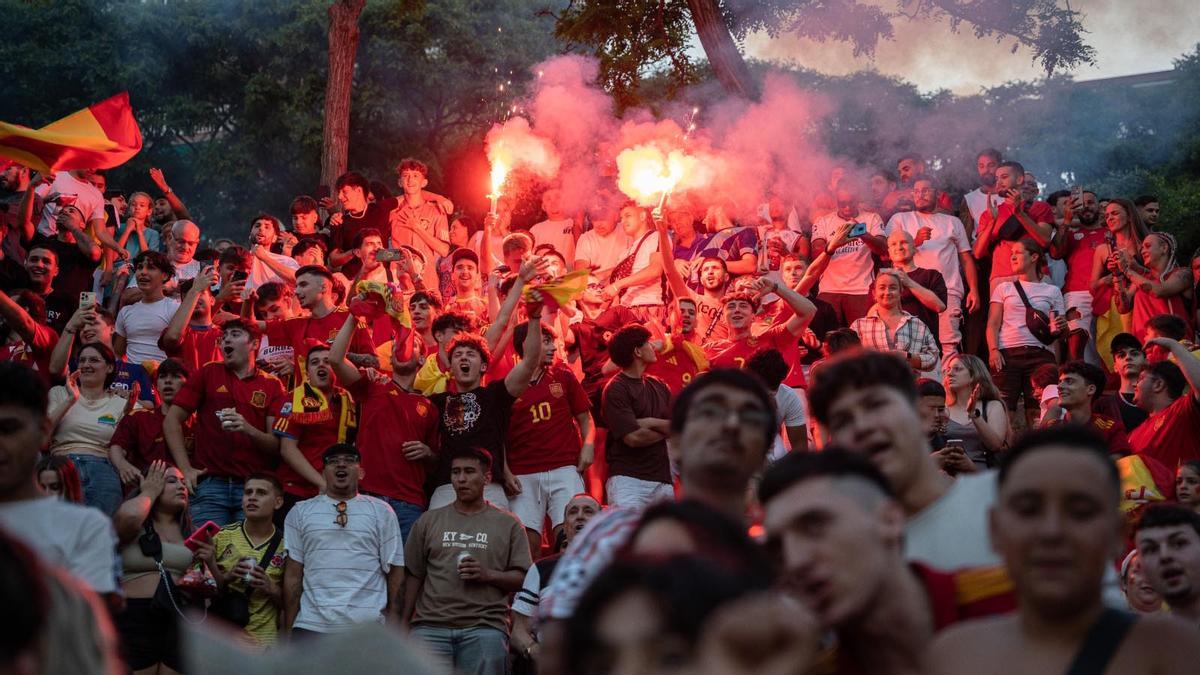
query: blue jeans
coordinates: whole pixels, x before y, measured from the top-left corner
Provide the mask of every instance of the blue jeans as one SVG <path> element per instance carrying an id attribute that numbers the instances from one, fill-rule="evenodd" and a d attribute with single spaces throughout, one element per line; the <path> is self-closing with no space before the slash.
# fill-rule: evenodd
<path id="1" fill-rule="evenodd" d="M 408 502 L 384 496 L 377 496 L 381 499 L 388 503 L 396 514 L 403 541 L 407 542 L 411 530 L 415 522 L 425 511 L 422 506 Z"/>
<path id="2" fill-rule="evenodd" d="M 412 634 L 422 640 L 433 655 L 451 665 L 456 673 L 468 675 L 505 675 L 507 666 L 508 638 L 506 633 L 492 627 L 480 626 L 465 628 L 455 628 L 418 624 L 412 628 Z"/>
<path id="3" fill-rule="evenodd" d="M 107 516 L 111 517 L 123 501 L 124 493 L 118 474 L 107 458 L 83 454 L 67 454 L 74 464 L 79 475 L 85 503 L 104 512 Z"/>
<path id="4" fill-rule="evenodd" d="M 210 520 L 222 527 L 226 525 L 243 519 L 242 504 L 244 481 L 240 479 L 214 476 L 201 479 L 189 503 L 191 519 L 197 527 Z"/>

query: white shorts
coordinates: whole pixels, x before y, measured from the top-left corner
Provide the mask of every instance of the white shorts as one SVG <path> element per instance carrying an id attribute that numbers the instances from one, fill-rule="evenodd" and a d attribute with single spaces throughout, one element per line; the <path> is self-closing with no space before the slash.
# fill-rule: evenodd
<path id="1" fill-rule="evenodd" d="M 546 472 L 517 475 L 522 487 L 522 492 L 510 499 L 510 509 L 527 529 L 541 533 L 545 518 L 548 514 L 553 527 L 558 527 L 564 520 L 566 506 L 575 495 L 585 492 L 585 486 L 581 477 L 572 464 Z"/>
<path id="2" fill-rule="evenodd" d="M 427 510 L 443 507 L 452 504 L 456 499 L 456 494 L 451 484 L 443 484 L 434 490 Z M 485 485 L 484 494 L 485 500 L 497 507 L 505 510 L 509 510 L 509 501 L 502 485 L 493 482 Z"/>
<path id="3" fill-rule="evenodd" d="M 673 486 L 669 484 L 653 481 L 648 481 L 621 475 L 610 476 L 606 482 L 606 492 L 608 504 L 615 507 L 624 508 L 640 508 L 659 501 L 671 500 L 675 498 Z"/>
<path id="4" fill-rule="evenodd" d="M 1094 317 L 1092 303 L 1092 295 L 1090 291 L 1072 291 L 1064 294 L 1065 307 L 1069 310 L 1073 308 L 1078 310 L 1081 316 L 1077 319 L 1068 319 L 1069 330 L 1084 330 L 1090 335 L 1094 334 L 1093 325 Z"/>

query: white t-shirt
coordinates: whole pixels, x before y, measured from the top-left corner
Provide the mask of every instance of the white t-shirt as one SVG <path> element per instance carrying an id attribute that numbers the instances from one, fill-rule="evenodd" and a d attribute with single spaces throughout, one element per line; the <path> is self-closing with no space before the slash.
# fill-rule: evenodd
<path id="1" fill-rule="evenodd" d="M 522 588 L 514 595 L 511 607 L 513 612 L 528 617 L 532 617 L 537 607 L 542 589 L 539 566 L 532 564 L 527 571 Z"/>
<path id="2" fill-rule="evenodd" d="M 76 197 L 74 204 L 83 215 L 85 222 L 105 219 L 103 194 L 89 183 L 76 178 L 68 171 L 58 171 L 54 181 L 48 185 L 43 184 L 35 188 L 35 194 L 43 198 L 52 193 Z M 57 234 L 56 218 L 61 207 L 61 203 L 44 203 L 41 218 L 37 226 L 37 233 L 51 238 Z"/>
<path id="3" fill-rule="evenodd" d="M 821 293 L 838 293 L 858 295 L 869 294 L 874 275 L 872 253 L 859 236 L 850 240 L 834 251 L 826 271 L 821 275 L 820 288 Z M 840 227 L 847 221 L 834 213 L 823 216 L 813 223 L 812 240 L 824 240 L 827 246 L 829 241 Z M 883 224 L 878 214 L 871 212 L 862 212 L 848 221 L 866 223 L 868 235 L 883 236 Z"/>
<path id="4" fill-rule="evenodd" d="M 98 594 L 114 592 L 117 588 L 115 569 L 115 553 L 117 541 L 110 519 L 97 509 L 60 500 L 53 496 L 0 504 L 0 528 L 34 550 L 44 562 L 62 568 Z"/>
<path id="5" fill-rule="evenodd" d="M 164 297 L 154 302 L 140 302 L 123 307 L 119 312 L 114 325 L 115 332 L 125 338 L 127 359 L 133 363 L 140 364 L 148 360 L 162 361 L 167 357 L 158 344 L 159 339 L 180 305 L 180 301 L 173 298 Z"/>
<path id="6" fill-rule="evenodd" d="M 502 253 L 502 248 L 504 235 L 493 235 L 491 239 L 491 253 L 493 269 L 503 264 Z M 482 272 L 482 243 L 483 231 L 478 231 L 469 239 L 468 247 L 480 257 Z"/>
<path id="7" fill-rule="evenodd" d="M 553 246 L 557 251 L 565 257 L 568 268 L 572 267 L 576 254 L 576 244 L 573 229 L 573 220 L 569 219 L 561 220 L 548 220 L 537 223 L 530 228 L 530 233 L 533 237 L 536 245 L 548 244 Z"/>
<path id="8" fill-rule="evenodd" d="M 890 235 L 898 226 L 915 239 L 920 228 L 929 227 L 931 231 L 930 238 L 915 249 L 913 262 L 917 267 L 939 271 L 942 275 L 949 295 L 965 296 L 964 286 L 961 275 L 959 253 L 972 251 L 964 226 L 958 217 L 942 213 L 921 213 L 914 211 L 896 213 L 890 218 L 884 233 Z"/>
<path id="9" fill-rule="evenodd" d="M 593 273 L 604 282 L 613 269 L 623 258 L 629 249 L 631 239 L 619 228 L 615 228 L 608 236 L 602 236 L 594 230 L 590 230 L 582 234 L 575 249 L 575 260 L 586 260 L 594 269 Z"/>
<path id="10" fill-rule="evenodd" d="M 947 493 L 911 518 L 906 525 L 904 541 L 904 555 L 906 560 L 917 561 L 942 570 L 953 570 L 965 567 L 994 566 L 1002 563 L 991 547 L 988 532 L 988 512 L 997 497 L 996 471 L 985 471 L 980 473 L 962 475 L 955 479 Z"/>
<path id="11" fill-rule="evenodd" d="M 245 287 L 249 292 L 267 283 L 274 282 L 285 282 L 285 280 L 278 276 L 274 270 L 269 267 L 261 260 L 257 256 L 253 256 L 251 269 Z M 280 254 L 268 253 L 272 258 L 293 271 L 299 269 L 300 265 L 294 259 Z"/>
<path id="12" fill-rule="evenodd" d="M 982 215 L 987 209 L 989 199 L 994 204 L 999 204 L 999 199 L 994 195 L 983 192 L 980 188 L 979 188 L 965 194 L 964 198 L 974 223 L 974 234 L 977 235 L 980 221 Z"/>
<path id="13" fill-rule="evenodd" d="M 164 285 L 165 288 L 177 288 L 178 284 L 183 281 L 194 278 L 199 274 L 202 269 L 202 263 L 198 260 L 194 259 L 183 265 L 174 264 L 175 274 Z M 136 275 L 131 275 L 126 288 L 136 288 Z"/>
<path id="14" fill-rule="evenodd" d="M 1006 348 L 1029 346 L 1051 349 L 1042 343 L 1029 331 L 1026 322 L 1026 308 L 1013 282 L 1003 282 L 995 288 L 990 303 L 1000 303 L 1003 307 L 1003 320 L 999 333 L 998 348 Z M 1065 303 L 1061 291 L 1050 283 L 1021 281 L 1022 286 L 1032 306 L 1050 316 L 1052 312 L 1060 316 L 1065 315 Z"/>
<path id="15" fill-rule="evenodd" d="M 804 426 L 808 422 L 806 406 L 802 396 L 791 387 L 782 384 L 777 390 L 775 396 L 778 413 L 781 425 L 781 432 L 776 435 L 770 454 L 770 459 L 774 461 L 786 455 L 788 450 L 783 437 L 783 428 Z"/>
<path id="16" fill-rule="evenodd" d="M 107 456 L 110 440 L 125 412 L 126 399 L 116 394 L 111 394 L 96 401 L 91 401 L 82 396 L 76 400 L 61 418 L 50 441 L 49 451 L 55 454 L 76 453 Z M 64 385 L 50 388 L 48 399 L 48 410 L 52 417 L 71 398 Z"/>
<path id="17" fill-rule="evenodd" d="M 657 277 L 645 283 L 626 287 L 625 292 L 621 299 L 621 304 L 627 307 L 651 305 L 662 306 L 662 292 L 661 277 Z M 622 259 L 627 256 L 636 252 L 631 272 L 631 276 L 643 270 L 650 265 L 652 257 L 658 250 L 658 234 L 651 232 L 643 239 L 639 238 L 631 243 L 629 248 L 622 254 Z"/>
<path id="18" fill-rule="evenodd" d="M 324 633 L 346 632 L 358 624 L 383 621 L 382 611 L 387 602 L 386 576 L 392 566 L 404 566 L 404 549 L 396 515 L 386 501 L 360 494 L 347 501 L 347 518 L 345 528 L 336 523 L 338 501 L 323 495 L 299 502 L 289 513 L 285 521 L 285 539 L 288 557 L 304 566 L 303 587 L 299 610 L 294 627 Z"/>

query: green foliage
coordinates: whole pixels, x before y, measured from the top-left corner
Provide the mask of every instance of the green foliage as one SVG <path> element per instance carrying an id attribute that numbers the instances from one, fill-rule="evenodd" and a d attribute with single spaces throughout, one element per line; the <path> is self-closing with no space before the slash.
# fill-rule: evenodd
<path id="1" fill-rule="evenodd" d="M 878 3 L 859 0 L 702 0 L 714 4 L 726 30 L 739 42 L 752 32 L 764 32 L 772 36 L 790 34 L 819 41 L 836 41 L 851 44 L 855 56 L 873 54 L 880 40 L 892 39 L 898 21 L 945 21 L 949 30 L 958 31 L 965 23 L 979 39 L 1009 39 L 1028 49 L 1048 73 L 1094 61 L 1094 49 L 1084 43 L 1079 13 L 1052 0 L 899 0 L 891 11 Z M 688 53 L 697 33 L 687 0 L 571 0 L 566 9 L 556 16 L 556 35 L 571 47 L 588 50 L 600 60 L 602 83 L 614 94 L 621 109 L 644 102 L 639 93 L 642 80 L 659 69 L 667 72 L 675 86 L 700 82 L 700 70 Z"/>
<path id="2" fill-rule="evenodd" d="M 158 165 L 211 236 L 244 236 L 250 218 L 261 209 L 283 215 L 293 195 L 314 193 L 319 179 L 325 86 L 329 0 L 175 0 L 151 3 L 142 0 L 0 0 L 8 35 L 32 37 L 0 43 L 0 77 L 9 85 L 0 101 L 0 120 L 38 126 L 127 89 L 146 142 L 142 153 L 110 174 L 110 184 L 127 190 L 152 188 L 146 169 Z M 438 178 L 440 161 L 480 135 L 512 97 L 495 91 L 498 82 L 510 80 L 519 88 L 533 76 L 527 69 L 554 50 L 551 19 L 537 16 L 537 4 L 529 0 L 443 0 L 433 4 L 407 0 L 370 0 L 362 17 L 351 121 L 350 166 L 393 184 L 395 161 L 410 154 L 430 161 Z"/>

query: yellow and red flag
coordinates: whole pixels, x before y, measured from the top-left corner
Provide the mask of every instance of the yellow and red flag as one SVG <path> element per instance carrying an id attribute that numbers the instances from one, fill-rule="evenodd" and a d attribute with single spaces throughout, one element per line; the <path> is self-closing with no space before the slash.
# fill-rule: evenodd
<path id="1" fill-rule="evenodd" d="M 522 296 L 526 302 L 531 302 L 531 292 L 535 290 L 541 292 L 544 306 L 553 310 L 582 295 L 586 289 L 588 277 L 591 272 L 587 268 L 570 272 L 559 278 L 551 281 L 526 288 Z"/>
<path id="2" fill-rule="evenodd" d="M 143 139 L 130 105 L 128 93 L 123 92 L 38 129 L 0 121 L 0 157 L 10 159 L 40 172 L 80 169 L 100 169 L 116 167 L 126 162 L 142 149 Z"/>

